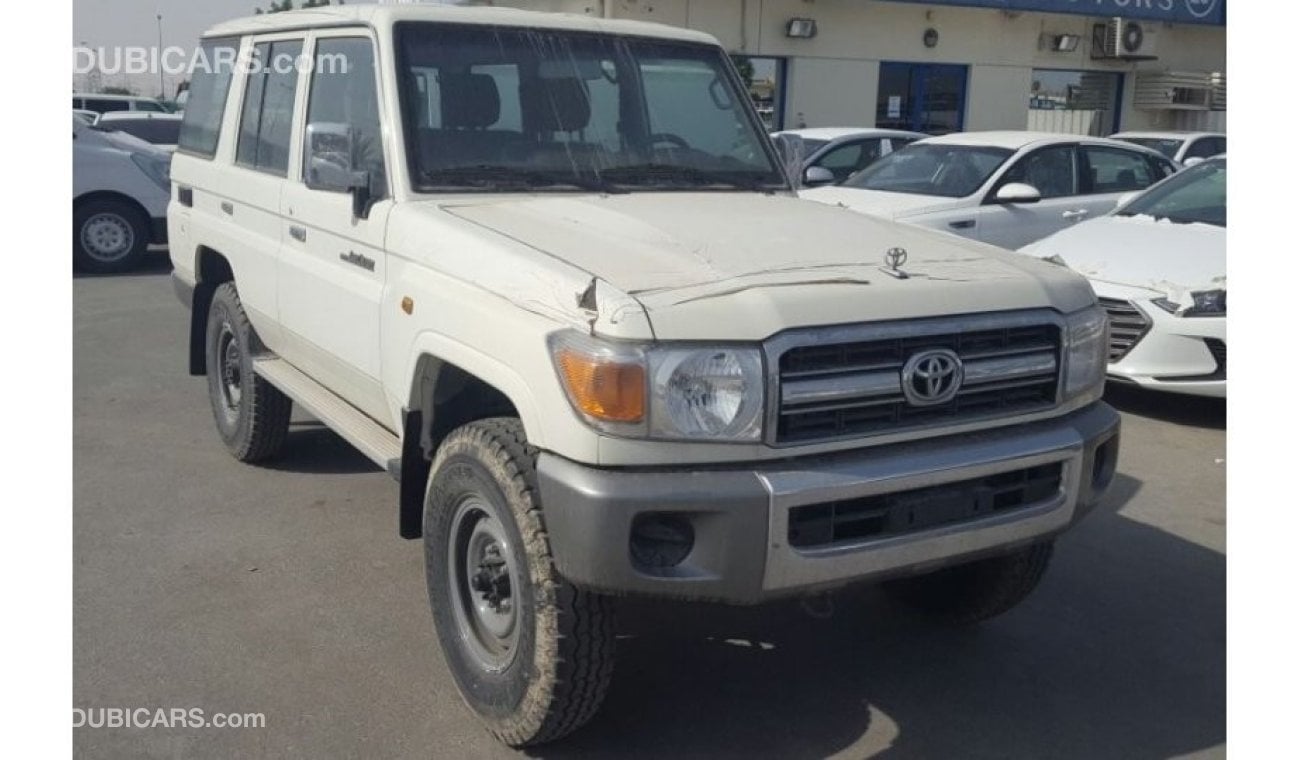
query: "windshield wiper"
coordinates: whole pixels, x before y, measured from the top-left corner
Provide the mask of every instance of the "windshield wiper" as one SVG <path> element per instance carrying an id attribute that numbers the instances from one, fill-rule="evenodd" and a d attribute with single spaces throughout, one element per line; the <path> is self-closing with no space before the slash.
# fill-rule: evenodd
<path id="1" fill-rule="evenodd" d="M 717 172 L 707 171 L 684 165 L 657 163 L 645 163 L 614 167 L 600 171 L 602 179 L 623 184 L 638 184 L 637 180 L 648 180 L 650 184 L 669 183 L 683 183 L 692 187 L 699 187 L 717 185 L 751 191 L 771 193 L 782 186 L 764 182 L 752 173 L 738 172 Z"/>
<path id="2" fill-rule="evenodd" d="M 438 170 L 423 170 L 420 175 L 423 181 L 435 186 L 468 187 L 486 189 L 568 187 L 600 193 L 623 193 L 627 191 L 595 177 L 589 177 L 563 172 L 549 172 L 499 165 L 483 165 L 461 166 Z"/>

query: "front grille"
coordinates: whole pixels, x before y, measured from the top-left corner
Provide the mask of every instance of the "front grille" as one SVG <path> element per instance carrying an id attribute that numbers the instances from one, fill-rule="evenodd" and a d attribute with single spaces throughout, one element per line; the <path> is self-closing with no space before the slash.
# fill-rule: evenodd
<path id="1" fill-rule="evenodd" d="M 788 542 L 794 548 L 810 548 L 903 535 L 941 526 L 955 524 L 1030 507 L 1056 496 L 1060 492 L 1063 470 L 1060 462 L 990 476 L 912 490 L 794 508 L 789 511 Z"/>
<path id="2" fill-rule="evenodd" d="M 890 433 L 928 426 L 957 424 L 973 420 L 1014 415 L 1049 408 L 1056 403 L 1060 362 L 1061 332 L 1057 324 L 1045 323 L 966 330 L 957 329 L 926 335 L 894 330 L 898 337 L 795 346 L 779 354 L 779 405 L 775 429 L 775 444 L 788 444 Z M 901 375 L 903 366 L 916 352 L 944 347 L 959 355 L 966 377 L 955 398 L 935 406 L 914 406 L 904 398 Z"/>
<path id="3" fill-rule="evenodd" d="M 1151 320 L 1131 302 L 1117 299 L 1099 298 L 1100 304 L 1107 313 L 1110 329 L 1109 362 L 1114 363 L 1123 358 L 1145 335 L 1151 327 Z"/>

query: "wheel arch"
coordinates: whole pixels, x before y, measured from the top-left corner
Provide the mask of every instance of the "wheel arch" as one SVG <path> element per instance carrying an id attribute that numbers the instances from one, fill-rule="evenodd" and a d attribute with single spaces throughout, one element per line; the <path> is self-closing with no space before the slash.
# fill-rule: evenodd
<path id="1" fill-rule="evenodd" d="M 410 385 L 404 413 L 400 508 L 400 534 L 407 539 L 422 536 L 423 502 L 429 466 L 439 446 L 449 433 L 461 426 L 482 419 L 504 416 L 519 418 L 530 441 L 537 445 L 540 430 L 532 394 L 522 377 L 500 363 L 459 344 L 438 346 L 430 343 L 437 338 L 430 336 L 417 349 L 410 363 Z"/>
<path id="2" fill-rule="evenodd" d="M 137 211 L 147 224 L 151 217 L 148 211 L 139 201 L 127 194 L 110 190 L 95 190 L 83 194 L 74 198 L 73 203 L 74 212 L 81 207 L 89 203 L 99 201 L 110 201 L 123 203 Z"/>

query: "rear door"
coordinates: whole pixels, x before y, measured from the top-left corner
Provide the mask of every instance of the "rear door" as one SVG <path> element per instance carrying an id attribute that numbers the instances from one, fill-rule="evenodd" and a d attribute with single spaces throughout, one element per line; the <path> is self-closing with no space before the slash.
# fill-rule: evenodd
<path id="1" fill-rule="evenodd" d="M 378 74 L 374 41 L 364 29 L 345 29 L 314 34 L 313 71 L 304 77 L 305 112 L 296 134 L 297 158 L 282 198 L 283 245 L 278 282 L 280 319 L 292 348 L 290 360 L 381 423 L 389 418 L 380 382 L 379 308 L 386 276 L 384 237 L 392 203 L 380 119 Z M 367 173 L 369 201 L 362 217 L 354 215 L 352 193 L 309 188 L 306 137 L 308 124 L 335 131 L 350 130 L 352 170 Z"/>
<path id="2" fill-rule="evenodd" d="M 1126 194 L 1143 190 L 1159 181 L 1172 172 L 1173 166 L 1165 159 L 1142 152 L 1117 147 L 1085 144 L 1081 149 L 1081 170 L 1082 194 L 1078 208 L 1087 211 L 1086 218 L 1096 218 L 1113 210 L 1119 199 Z"/>

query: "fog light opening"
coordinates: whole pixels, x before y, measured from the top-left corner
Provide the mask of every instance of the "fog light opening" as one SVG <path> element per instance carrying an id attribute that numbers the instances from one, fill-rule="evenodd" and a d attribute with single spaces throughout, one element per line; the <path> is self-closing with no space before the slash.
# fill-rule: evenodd
<path id="1" fill-rule="evenodd" d="M 1098 496 L 1108 488 L 1116 472 L 1117 467 L 1118 437 L 1113 437 L 1095 450 L 1093 458 L 1092 477 L 1092 492 Z"/>
<path id="2" fill-rule="evenodd" d="M 645 513 L 637 516 L 633 521 L 630 539 L 630 549 L 634 562 L 643 569 L 660 570 L 674 567 L 682 563 L 692 551 L 695 539 L 694 530 L 689 520 L 679 515 L 664 513 Z"/>

